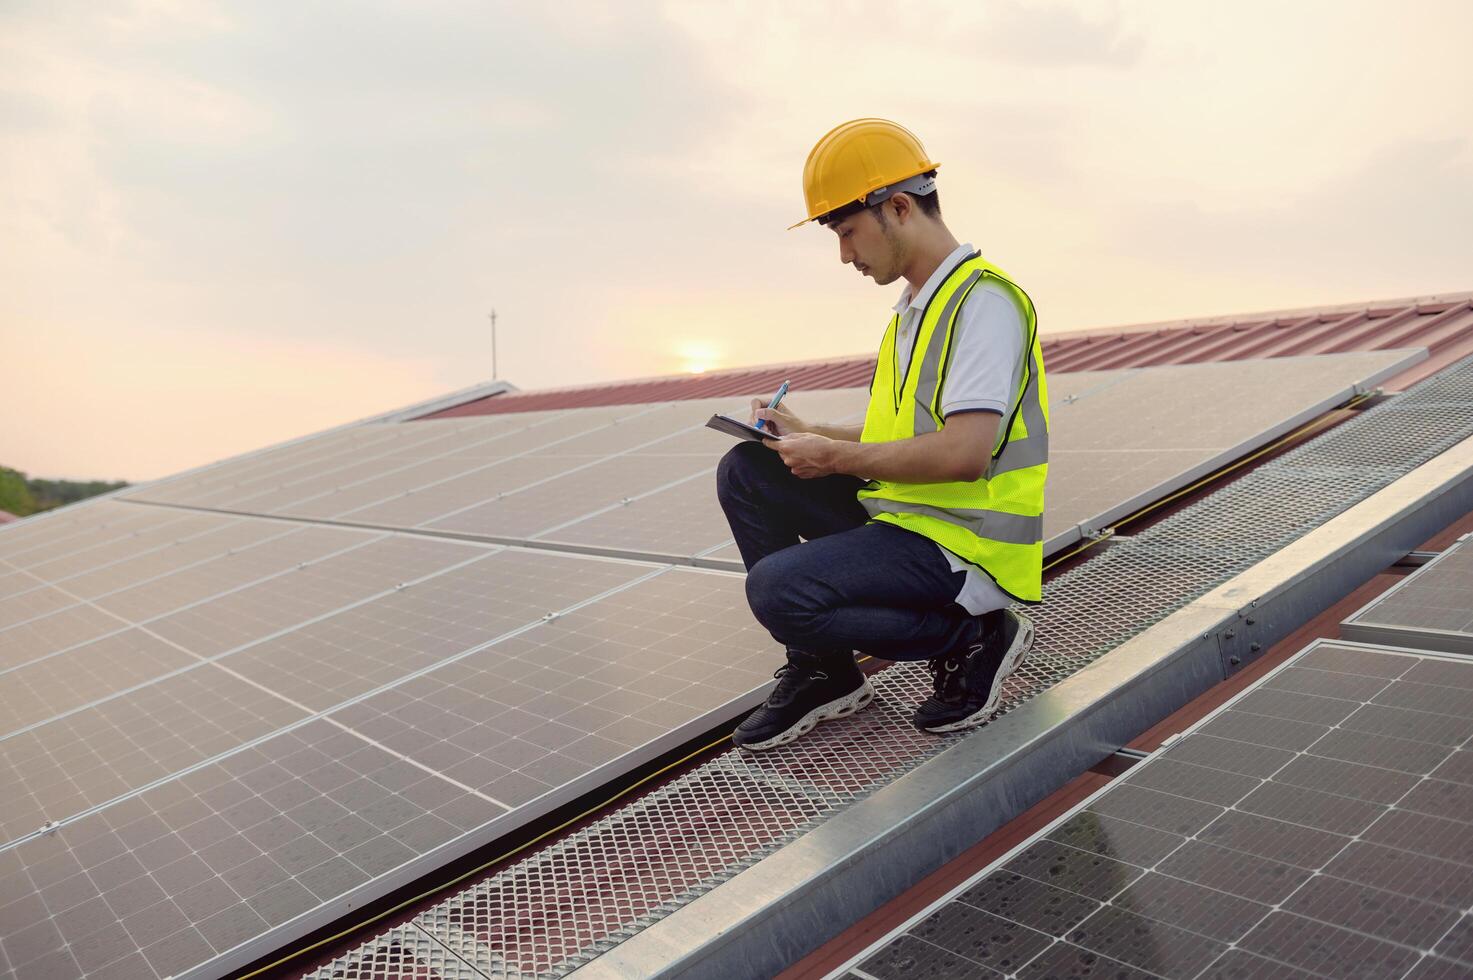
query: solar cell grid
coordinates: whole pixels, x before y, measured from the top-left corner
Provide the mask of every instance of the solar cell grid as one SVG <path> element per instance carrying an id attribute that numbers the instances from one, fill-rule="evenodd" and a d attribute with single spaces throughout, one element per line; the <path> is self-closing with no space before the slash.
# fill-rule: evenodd
<path id="1" fill-rule="evenodd" d="M 730 539 L 730 531 L 715 496 L 714 475 L 721 456 L 730 447 L 730 439 L 701 425 L 629 454 L 635 460 L 651 456 L 679 456 L 704 459 L 710 464 L 671 485 L 626 497 L 531 535 L 538 540 L 642 553 L 683 557 L 695 556 L 714 549 Z M 868 393 L 842 390 L 832 397 L 817 401 L 817 408 L 828 407 L 836 414 L 823 416 L 841 422 L 855 422 L 860 420 L 848 411 Z M 712 407 L 731 407 L 722 403 Z"/>
<path id="2" fill-rule="evenodd" d="M 6 630 L 143 582 L 151 581 L 181 570 L 196 567 L 236 548 L 248 548 L 271 538 L 299 532 L 300 527 L 220 517 L 206 529 L 150 547 L 144 547 L 137 553 L 99 562 L 80 572 L 59 575 L 46 584 L 40 584 L 40 571 L 21 573 L 30 577 L 34 586 L 0 603 L 0 639 L 5 639 Z"/>
<path id="3" fill-rule="evenodd" d="M 61 590 L 42 584 L 36 584 L 14 596 L 0 599 L 0 641 L 4 636 L 4 631 L 12 627 L 53 613 L 76 603 L 76 599 Z"/>
<path id="4" fill-rule="evenodd" d="M 183 972 L 436 847 L 500 811 L 499 807 L 324 721 L 316 721 L 199 770 L 4 852 L 0 893 L 35 897 L 11 910 L 13 926 L 0 938 L 12 967 L 21 975 L 116 976 L 145 966 L 161 977 Z"/>
<path id="5" fill-rule="evenodd" d="M 514 420 L 514 428 L 501 434 L 493 441 L 461 450 L 457 454 L 470 458 L 499 458 L 532 453 L 544 448 L 562 445 L 582 437 L 589 432 L 601 431 L 619 419 L 629 416 L 628 409 L 601 407 L 546 413 L 541 417 L 522 424 L 521 413 L 505 417 Z"/>
<path id="6" fill-rule="evenodd" d="M 474 563 L 256 645 L 229 658 L 231 669 L 269 688 L 289 693 L 293 699 L 317 711 L 325 711 L 386 683 L 465 652 L 537 620 L 546 613 L 575 604 L 649 573 L 646 566 L 579 559 L 519 550 L 493 552 Z"/>
<path id="7" fill-rule="evenodd" d="M 123 632 L 132 626 L 147 624 L 160 617 L 242 589 L 297 568 L 302 564 L 359 546 L 374 536 L 368 533 L 334 529 L 290 528 L 288 534 L 231 552 L 202 565 L 161 576 L 70 607 L 3 632 L 6 642 L 0 649 L 0 670 L 13 669 L 60 655 L 96 639 Z"/>
<path id="8" fill-rule="evenodd" d="M 589 455 L 602 456 L 629 451 L 649 443 L 660 441 L 696 422 L 680 404 L 665 403 L 629 410 L 602 418 L 599 426 L 587 428 L 584 432 L 542 442 L 526 450 L 532 455 Z"/>
<path id="9" fill-rule="evenodd" d="M 365 425 L 354 429 L 326 435 L 309 443 L 273 449 L 245 459 L 226 461 L 200 473 L 177 480 L 148 485 L 124 493 L 130 499 L 226 508 L 232 500 L 306 475 L 344 465 L 366 453 L 381 452 L 403 434 L 395 425 Z"/>
<path id="10" fill-rule="evenodd" d="M 368 601 L 382 592 L 419 577 L 482 557 L 483 552 L 454 542 L 401 536 L 376 536 L 362 532 L 363 542 L 346 550 L 265 579 L 211 601 L 149 621 L 151 631 L 201 656 L 215 656 L 337 612 L 353 603 Z"/>
<path id="11" fill-rule="evenodd" d="M 522 631 L 317 719 L 294 705 L 300 686 L 291 676 L 276 679 L 287 696 L 271 693 L 234 668 L 267 644 L 194 668 L 0 743 L 7 779 L 24 789 L 3 815 L 23 832 L 51 814 L 98 808 L 0 851 L 0 889 L 17 901 L 0 904 L 0 917 L 15 925 L 0 940 L 18 970 L 53 969 L 110 977 L 145 968 L 162 975 L 189 968 L 430 852 L 504 814 L 510 801 L 562 799 L 581 776 L 630 752 L 657 752 L 674 727 L 731 702 L 769 680 L 771 640 L 733 605 L 743 583 L 735 576 L 523 551 L 466 548 L 482 559 L 379 599 L 398 606 L 379 621 L 432 629 L 445 650 L 479 642 L 520 615 Z M 345 671 L 367 684 L 379 676 L 362 669 Z M 192 764 L 200 767 L 183 776 L 160 778 Z M 269 681 L 273 661 L 254 664 Z M 528 613 L 551 606 L 552 619 Z"/>
<path id="12" fill-rule="evenodd" d="M 926 915 L 908 923 L 899 937 L 858 964 L 860 975 L 889 976 L 899 961 L 923 966 L 937 949 L 962 957 L 954 970 L 997 969 L 992 947 L 1011 930 L 979 928 L 959 946 L 948 924 L 973 920 L 958 908 L 973 907 L 1051 937 L 1035 958 L 1007 968 L 1018 976 L 1129 974 L 1119 963 L 1157 977 L 1337 976 L 1473 976 L 1468 909 L 1473 900 L 1473 753 L 1468 700 L 1415 698 L 1416 674 L 1445 682 L 1441 690 L 1473 690 L 1473 664 L 1405 651 L 1321 641 L 1051 826 Z M 1336 736 L 1366 737 L 1365 725 L 1395 748 L 1420 747 L 1415 761 L 1389 770 L 1381 753 L 1361 757 Z M 1365 714 L 1383 696 L 1395 702 L 1393 722 Z M 1314 706 L 1313 723 L 1293 721 L 1299 705 Z"/>
<path id="13" fill-rule="evenodd" d="M 629 501 L 615 503 L 589 517 L 580 517 L 565 525 L 538 532 L 535 536 L 537 540 L 676 556 L 696 555 L 729 539 L 730 531 L 715 498 L 712 471 L 706 470 L 680 482 Z"/>
<path id="14" fill-rule="evenodd" d="M 512 806 L 524 805 L 629 752 L 751 694 L 770 679 L 771 640 L 745 618 L 732 613 L 731 599 L 740 593 L 742 580 L 722 575 L 678 570 L 654 577 L 335 713 L 332 717 L 389 748 Z"/>
<path id="15" fill-rule="evenodd" d="M 37 548 L 10 563 L 43 580 L 53 582 L 89 570 L 116 559 L 130 557 L 159 546 L 164 546 L 200 533 L 219 528 L 228 519 L 205 514 L 178 513 L 175 519 L 135 528 L 122 537 L 98 536 L 104 540 L 84 542 L 76 537 L 54 551 Z"/>
<path id="16" fill-rule="evenodd" d="M 426 524 L 429 528 L 466 533 L 525 537 L 587 514 L 624 499 L 699 473 L 708 466 L 703 459 L 680 456 L 614 456 L 525 487 L 501 498 L 480 503 L 452 516 L 443 517 Z"/>
<path id="17" fill-rule="evenodd" d="M 10 841 L 40 829 L 44 823 L 68 818 L 305 717 L 307 713 L 278 696 L 260 690 L 208 665 L 199 669 L 185 671 L 0 741 L 0 771 L 10 792 L 0 810 L 0 837 Z"/>
<path id="18" fill-rule="evenodd" d="M 18 524 L 7 525 L 0 529 L 0 559 L 17 568 L 26 568 L 37 563 L 72 554 L 78 551 L 129 538 L 136 533 L 176 523 L 198 515 L 129 506 L 110 499 L 85 502 L 72 514 L 46 514 Z"/>
<path id="19" fill-rule="evenodd" d="M 296 495 L 271 501 L 272 512 L 302 517 L 318 517 L 333 518 L 415 490 L 444 482 L 486 465 L 489 460 L 457 454 L 446 458 L 417 461 L 401 467 L 377 472 L 370 476 L 351 483 L 331 482 L 321 487 L 304 488 Z"/>
<path id="20" fill-rule="evenodd" d="M 195 662 L 194 657 L 137 629 L 125 629 L 68 651 L 0 674 L 0 736 L 76 708 Z"/>
<path id="21" fill-rule="evenodd" d="M 1351 615 L 1342 623 L 1342 634 L 1347 638 L 1372 642 L 1398 643 L 1425 649 L 1468 654 L 1473 652 L 1473 537 L 1465 536 L 1430 562 L 1417 570 L 1385 594 Z"/>
<path id="22" fill-rule="evenodd" d="M 411 489 L 387 491 L 375 501 L 335 514 L 335 519 L 367 524 L 401 527 L 417 527 L 444 516 L 460 512 L 595 461 L 596 457 L 549 456 L 536 458 L 521 456 L 480 459 L 459 475 L 427 482 Z"/>
<path id="23" fill-rule="evenodd" d="M 220 517 L 206 530 L 106 561 L 96 561 L 85 570 L 50 579 L 54 584 L 83 599 L 93 599 L 129 586 L 203 563 L 241 549 L 250 548 L 275 538 L 281 538 L 300 533 L 300 527 L 282 523 L 225 517 Z"/>
<path id="24" fill-rule="evenodd" d="M 500 427 L 473 434 L 430 426 L 400 426 L 401 435 L 391 443 L 393 451 L 385 451 L 383 445 L 375 446 L 374 451 L 356 456 L 350 460 L 335 459 L 332 464 L 309 469 L 299 469 L 291 478 L 232 500 L 230 508 L 252 512 L 277 512 L 290 503 L 314 499 L 322 494 L 394 473 L 416 470 L 434 465 L 442 455 L 450 459 L 462 459 L 465 452 L 482 447 L 492 447 L 513 429 Z M 459 469 L 464 469 L 467 465 L 462 461 Z"/>
<path id="25" fill-rule="evenodd" d="M 119 630 L 127 625 L 108 613 L 90 605 L 72 605 L 30 621 L 11 627 L 0 634 L 5 639 L 0 645 L 0 670 L 12 669 L 85 643 Z"/>
<path id="26" fill-rule="evenodd" d="M 370 448 L 373 442 L 388 438 L 392 433 L 383 426 L 365 425 L 337 431 L 317 434 L 284 446 L 271 447 L 250 455 L 221 461 L 194 472 L 188 472 L 125 490 L 119 496 L 124 499 L 143 499 L 167 502 L 181 502 L 192 495 L 256 478 L 294 466 L 306 460 L 352 447 Z"/>

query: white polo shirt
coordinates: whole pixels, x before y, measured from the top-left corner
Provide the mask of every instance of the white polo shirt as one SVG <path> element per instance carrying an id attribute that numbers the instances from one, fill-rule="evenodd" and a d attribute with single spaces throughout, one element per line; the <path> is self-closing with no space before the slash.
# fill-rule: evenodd
<path id="1" fill-rule="evenodd" d="M 1012 296 L 994 284 L 986 281 L 974 288 L 959 311 L 953 336 L 950 366 L 946 372 L 941 409 L 943 418 L 959 412 L 986 411 L 1005 418 L 1017 393 L 1024 360 L 1023 313 Z M 949 272 L 976 250 L 966 242 L 945 258 L 917 293 L 907 282 L 893 310 L 900 315 L 896 340 L 898 364 L 909 364 L 923 310 Z M 966 571 L 967 577 L 955 601 L 974 616 L 1008 606 L 1012 600 L 984 573 L 937 545 L 954 571 Z"/>

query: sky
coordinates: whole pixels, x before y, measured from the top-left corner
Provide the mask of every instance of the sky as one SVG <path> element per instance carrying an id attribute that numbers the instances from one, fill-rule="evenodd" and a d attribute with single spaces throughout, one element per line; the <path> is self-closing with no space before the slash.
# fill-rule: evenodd
<path id="1" fill-rule="evenodd" d="M 45 478 L 148 480 L 491 379 L 490 309 L 498 311 L 497 373 L 523 389 L 873 351 L 898 293 L 842 267 L 831 231 L 785 228 L 803 216 L 800 170 L 812 143 L 840 121 L 868 115 L 895 119 L 918 134 L 936 161 L 947 224 L 1031 293 L 1044 332 L 1473 290 L 1473 5 L 1460 0 L 981 2 L 388 3 L 0 1 L 0 463 Z"/>

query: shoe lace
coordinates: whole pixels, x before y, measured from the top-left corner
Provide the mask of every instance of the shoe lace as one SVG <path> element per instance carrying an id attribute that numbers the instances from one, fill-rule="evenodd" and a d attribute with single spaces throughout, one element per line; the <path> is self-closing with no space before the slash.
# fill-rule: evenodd
<path id="1" fill-rule="evenodd" d="M 829 675 L 821 669 L 808 667 L 788 662 L 778 667 L 772 676 L 780 682 L 766 701 L 767 705 L 773 707 L 780 707 L 788 704 L 808 682 L 815 679 L 828 679 Z"/>
<path id="2" fill-rule="evenodd" d="M 953 704 L 965 699 L 964 668 L 965 657 L 954 655 L 942 656 L 928 661 L 927 668 L 933 679 L 933 693 L 931 700 L 940 704 Z"/>

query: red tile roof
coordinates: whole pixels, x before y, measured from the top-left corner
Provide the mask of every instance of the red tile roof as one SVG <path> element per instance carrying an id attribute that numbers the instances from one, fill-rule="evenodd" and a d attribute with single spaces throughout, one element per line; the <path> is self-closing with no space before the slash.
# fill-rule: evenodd
<path id="1" fill-rule="evenodd" d="M 1049 371 L 1081 371 L 1410 347 L 1428 347 L 1429 358 L 1382 384 L 1386 389 L 1401 389 L 1473 352 L 1473 291 L 1404 299 L 1176 321 L 1044 335 L 1044 358 Z M 774 390 L 785 378 L 798 390 L 865 386 L 871 378 L 873 353 L 825 360 L 739 368 L 697 375 L 676 375 L 488 396 L 423 416 L 435 418 L 716 397 Z"/>

